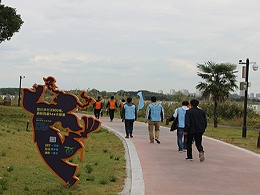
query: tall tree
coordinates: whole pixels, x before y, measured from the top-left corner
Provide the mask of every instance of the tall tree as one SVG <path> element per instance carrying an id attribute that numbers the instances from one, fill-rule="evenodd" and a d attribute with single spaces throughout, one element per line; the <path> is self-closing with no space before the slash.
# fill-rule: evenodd
<path id="1" fill-rule="evenodd" d="M 23 23 L 24 23 L 20 15 L 16 13 L 16 9 L 0 4 L 0 43 L 4 41 L 9 40 L 11 39 L 15 32 L 19 32 L 20 29 Z"/>
<path id="2" fill-rule="evenodd" d="M 196 87 L 196 89 L 198 89 L 202 91 L 202 97 L 206 99 L 212 98 L 214 102 L 214 127 L 218 127 L 218 111 L 217 113 L 218 104 L 226 100 L 229 96 L 229 91 L 234 92 L 238 87 L 236 84 L 236 77 L 238 77 L 234 74 L 237 73 L 236 68 L 237 67 L 235 64 L 227 63 L 222 63 L 218 64 L 214 62 L 209 61 L 204 64 L 199 64 L 198 63 L 197 68 L 201 71 L 196 74 L 201 77 L 204 81 L 205 82 L 199 82 L 199 83 Z"/>

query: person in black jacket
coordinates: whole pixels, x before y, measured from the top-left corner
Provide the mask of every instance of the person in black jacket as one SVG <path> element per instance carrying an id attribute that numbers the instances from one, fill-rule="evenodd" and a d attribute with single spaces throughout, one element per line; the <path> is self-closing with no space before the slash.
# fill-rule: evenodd
<path id="1" fill-rule="evenodd" d="M 191 109 L 187 110 L 185 116 L 185 127 L 184 131 L 187 136 L 187 160 L 193 160 L 192 153 L 192 142 L 193 138 L 195 139 L 195 143 L 198 151 L 199 151 L 199 158 L 201 163 L 205 160 L 203 147 L 202 144 L 202 136 L 207 126 L 207 120 L 205 111 L 199 108 L 198 109 L 199 101 L 195 99 L 190 100 L 191 107 L 192 105 Z"/>

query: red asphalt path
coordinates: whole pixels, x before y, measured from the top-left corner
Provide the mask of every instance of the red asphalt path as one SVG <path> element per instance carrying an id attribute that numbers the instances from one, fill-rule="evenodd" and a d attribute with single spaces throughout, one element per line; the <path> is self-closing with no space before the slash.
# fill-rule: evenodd
<path id="1" fill-rule="evenodd" d="M 119 119 L 115 119 L 111 123 L 107 117 L 102 117 L 101 120 L 103 126 L 113 131 L 121 137 L 122 141 L 126 143 L 126 149 L 131 150 L 129 159 L 138 163 L 131 164 L 130 170 L 131 174 L 137 173 L 137 181 L 131 181 L 133 186 L 125 186 L 131 189 L 124 194 L 139 195 L 176 195 L 182 194 L 205 195 L 259 195 L 259 155 L 254 153 L 214 139 L 204 136 L 202 142 L 205 153 L 205 162 L 199 162 L 198 152 L 194 144 L 193 147 L 193 161 L 186 161 L 186 153 L 179 153 L 177 149 L 177 144 L 176 131 L 170 133 L 169 128 L 161 127 L 161 134 L 160 138 L 161 144 L 150 144 L 148 136 L 147 123 L 134 122 L 134 138 L 125 139 L 124 123 Z M 133 156 L 133 151 L 137 153 L 137 157 Z M 136 178 L 132 176 L 132 180 Z M 128 182 L 126 185 L 130 185 Z"/>

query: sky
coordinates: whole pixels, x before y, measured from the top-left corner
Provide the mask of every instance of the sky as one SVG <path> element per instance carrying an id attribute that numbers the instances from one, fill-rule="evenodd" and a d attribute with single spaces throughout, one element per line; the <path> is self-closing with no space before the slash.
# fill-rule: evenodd
<path id="1" fill-rule="evenodd" d="M 169 93 L 171 89 L 179 90 L 186 89 L 191 93 L 196 92 L 196 85 L 203 80 L 197 75 L 197 65 L 210 61 L 217 63 L 232 63 L 237 65 L 237 85 L 244 80 L 241 76 L 242 65 L 237 61 L 249 59 L 259 65 L 259 1 L 253 0 L 187 0 L 183 1 L 177 0 L 76 0 L 25 0 L 21 1 L 13 0 L 2 0 L 2 4 L 15 8 L 22 18 L 24 23 L 19 32 L 14 35 L 11 40 L 0 43 L 0 88 L 9 87 L 19 87 L 20 76 L 26 76 L 22 81 L 22 87 L 30 88 L 34 83 L 43 84 L 43 77 L 52 76 L 56 78 L 58 87 L 63 90 L 78 89 L 84 90 L 95 89 L 102 91 L 115 92 L 120 90 L 131 91 L 146 90 L 156 92 L 162 89 L 164 93 Z M 249 79 L 251 86 L 248 93 L 259 93 L 259 70 L 254 72 L 250 63 Z"/>

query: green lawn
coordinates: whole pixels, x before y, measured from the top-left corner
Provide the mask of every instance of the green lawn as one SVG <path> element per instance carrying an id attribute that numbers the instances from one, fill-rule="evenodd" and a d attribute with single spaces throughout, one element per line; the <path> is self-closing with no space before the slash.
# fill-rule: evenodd
<path id="1" fill-rule="evenodd" d="M 89 138 L 85 140 L 85 150 L 83 162 L 79 160 L 79 155 L 73 158 L 70 162 L 79 165 L 77 176 L 80 180 L 74 188 L 68 188 L 46 167 L 37 151 L 32 139 L 31 125 L 26 132 L 27 121 L 31 117 L 20 108 L 14 107 L 8 107 L 0 106 L 0 190 L 0 194 L 31 194 L 36 195 L 51 194 L 55 195 L 64 194 L 100 195 L 117 194 L 124 189 L 124 180 L 126 177 L 126 164 L 124 156 L 124 147 L 121 140 L 112 133 L 102 128 L 95 133 L 91 134 Z"/>
<path id="2" fill-rule="evenodd" d="M 247 134 L 246 138 L 242 138 L 242 130 L 237 128 L 223 127 L 213 128 L 215 127 L 209 126 L 208 126 L 204 135 L 229 143 L 248 150 L 252 151 L 256 153 L 259 153 L 259 149 L 257 148 L 257 144 L 259 132 L 258 130 L 247 130 Z"/>

